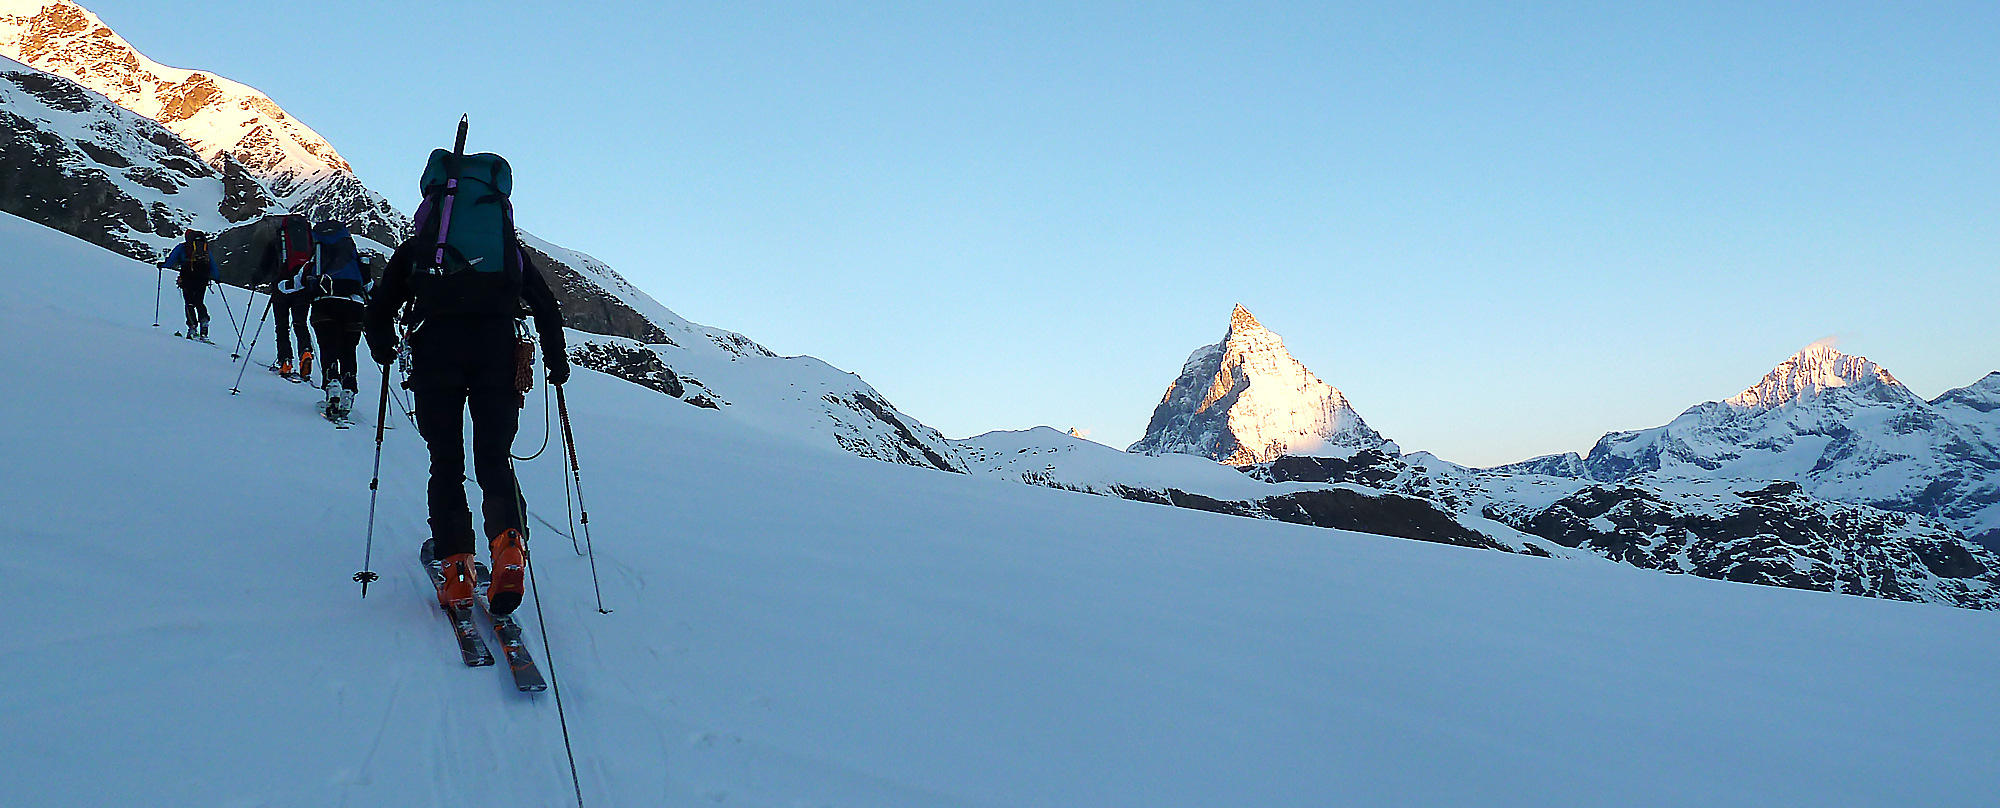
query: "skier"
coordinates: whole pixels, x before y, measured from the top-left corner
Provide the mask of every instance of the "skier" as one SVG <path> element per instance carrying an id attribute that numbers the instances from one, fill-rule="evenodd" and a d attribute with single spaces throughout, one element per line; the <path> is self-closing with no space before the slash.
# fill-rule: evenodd
<path id="1" fill-rule="evenodd" d="M 367 270 L 345 225 L 329 220 L 315 225 L 312 230 L 314 253 L 310 274 L 305 276 L 303 294 L 311 298 L 311 321 L 322 349 L 324 389 L 327 395 L 322 407 L 327 418 L 341 425 L 347 421 L 358 389 L 356 349 L 360 340 L 370 281 Z"/>
<path id="2" fill-rule="evenodd" d="M 207 235 L 189 228 L 184 235 L 184 241 L 173 249 L 159 266 L 163 269 L 178 271 L 177 285 L 184 296 L 184 310 L 187 324 L 185 334 L 187 338 L 210 342 L 208 331 L 210 316 L 205 301 L 206 291 L 209 284 L 219 279 L 219 274 L 211 255 Z"/>
<path id="3" fill-rule="evenodd" d="M 417 234 L 397 248 L 383 273 L 368 308 L 366 334 L 373 359 L 386 368 L 399 354 L 395 322 L 407 302 L 411 363 L 409 386 L 414 391 L 417 426 L 431 457 L 428 502 L 434 553 L 445 573 L 437 595 L 447 610 L 471 608 L 475 580 L 473 525 L 465 490 L 464 413 L 470 412 L 474 473 L 481 492 L 484 527 L 492 557 L 492 578 L 486 592 L 491 613 L 509 615 L 519 604 L 525 591 L 525 506 L 509 459 L 523 399 L 515 383 L 521 370 L 517 319 L 531 313 L 541 340 L 547 382 L 561 386 L 569 375 L 559 306 L 545 279 L 517 242 L 508 195 L 511 191 L 511 170 L 498 154 L 462 155 L 463 123 L 457 151 L 434 150 L 420 184 L 426 199 L 416 216 Z"/>
<path id="4" fill-rule="evenodd" d="M 311 233 L 304 216 L 288 214 L 282 218 L 277 238 L 273 240 L 264 258 L 262 276 L 270 280 L 271 304 L 274 312 L 278 345 L 278 374 L 295 381 L 310 381 L 313 355 L 308 316 L 312 298 L 304 289 L 313 256 Z M 298 342 L 298 367 L 293 366 L 293 336 Z"/>

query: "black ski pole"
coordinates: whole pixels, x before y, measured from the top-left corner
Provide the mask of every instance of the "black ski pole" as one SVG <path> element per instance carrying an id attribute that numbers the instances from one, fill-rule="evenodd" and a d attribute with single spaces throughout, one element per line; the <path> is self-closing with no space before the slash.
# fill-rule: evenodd
<path id="1" fill-rule="evenodd" d="M 549 685 L 555 696 L 560 726 L 578 808 L 583 808 L 584 802 L 569 732 L 556 663 L 550 644 L 550 632 L 540 603 L 538 583 L 536 579 L 531 553 L 524 538 L 522 549 L 528 580 L 528 588 L 534 602 L 538 627 L 544 649 L 543 658 L 547 665 Z M 514 481 L 513 492 L 520 529 L 525 532 L 527 517 L 525 498 L 521 491 L 518 474 L 510 451 L 508 462 L 510 475 Z"/>
<path id="2" fill-rule="evenodd" d="M 371 570 L 372 560 L 372 539 L 379 488 L 379 474 L 386 419 L 386 410 L 389 396 L 390 366 L 385 364 L 382 373 L 380 398 L 378 410 L 373 473 L 369 487 L 371 492 L 364 557 L 364 569 L 354 575 L 352 579 L 362 584 L 361 596 L 365 599 L 369 583 L 379 580 L 379 575 Z"/>
<path id="3" fill-rule="evenodd" d="M 222 299 L 225 312 L 231 320 L 233 329 L 238 335 L 240 345 L 243 333 L 234 316 L 226 297 L 226 293 L 223 290 L 223 285 L 218 281 L 210 281 L 216 288 L 217 295 Z"/>
<path id="4" fill-rule="evenodd" d="M 152 327 L 156 328 L 160 327 L 159 317 L 160 311 L 160 298 L 163 286 L 164 267 L 156 267 L 156 285 L 155 308 Z"/>
<path id="5" fill-rule="evenodd" d="M 274 305 L 274 298 L 267 296 L 267 306 L 257 325 L 257 331 L 253 334 L 249 348 L 244 351 L 238 377 L 230 392 L 232 396 L 240 393 L 240 383 L 251 360 L 250 356 L 256 343 L 260 339 L 263 322 L 267 320 Z M 246 322 L 247 320 L 248 312 L 246 308 Z"/>
<path id="6" fill-rule="evenodd" d="M 587 510 L 581 489 L 580 472 L 569 415 L 567 409 L 564 387 L 558 383 L 555 388 L 565 449 L 575 490 L 586 551 L 590 563 L 594 591 L 597 601 L 597 609 L 600 614 L 610 614 L 611 610 L 606 609 L 603 604 L 594 555 L 594 544 L 591 539 Z"/>
<path id="7" fill-rule="evenodd" d="M 243 345 L 243 333 L 239 331 L 239 337 L 231 356 L 232 360 L 240 358 Z M 254 304 L 255 289 L 253 287 L 246 303 L 246 310 L 243 322 L 248 323 L 250 311 Z M 262 323 L 260 322 L 258 326 L 259 331 L 261 331 Z"/>

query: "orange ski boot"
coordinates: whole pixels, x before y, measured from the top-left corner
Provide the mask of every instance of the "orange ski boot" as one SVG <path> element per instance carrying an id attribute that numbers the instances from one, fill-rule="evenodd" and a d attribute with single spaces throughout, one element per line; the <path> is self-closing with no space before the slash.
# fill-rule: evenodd
<path id="1" fill-rule="evenodd" d="M 293 372 L 293 363 L 289 360 L 282 360 L 279 364 L 277 372 L 283 376 L 290 376 Z"/>
<path id="2" fill-rule="evenodd" d="M 438 595 L 441 605 L 457 609 L 470 609 L 473 604 L 475 580 L 473 553 L 461 553 L 443 559 L 440 564 L 444 579 L 443 583 L 438 589 Z"/>
<path id="3" fill-rule="evenodd" d="M 491 613 L 497 615 L 511 614 L 520 604 L 525 591 L 525 551 L 523 538 L 518 530 L 509 528 L 491 540 L 491 552 L 492 562 L 491 579 L 487 592 L 488 607 Z"/>
<path id="4" fill-rule="evenodd" d="M 312 376 L 313 352 L 309 350 L 302 350 L 300 356 L 300 376 L 308 379 Z"/>

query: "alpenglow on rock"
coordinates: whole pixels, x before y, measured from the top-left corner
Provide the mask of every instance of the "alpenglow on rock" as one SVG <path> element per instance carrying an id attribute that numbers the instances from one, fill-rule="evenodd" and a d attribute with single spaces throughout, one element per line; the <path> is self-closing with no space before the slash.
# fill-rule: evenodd
<path id="1" fill-rule="evenodd" d="M 1371 448 L 1397 453 L 1396 447 L 1364 423 L 1339 390 L 1321 381 L 1287 352 L 1280 337 L 1262 326 L 1240 303 L 1234 308 L 1229 329 L 1221 342 L 1200 348 L 1192 354 L 1154 412 L 1144 437 L 1128 448 L 1129 452 L 1152 455 L 1171 453 L 1195 454 L 1234 466 L 1270 461 L 1281 456 L 1345 456 Z"/>
<path id="2" fill-rule="evenodd" d="M 164 66 L 146 57 L 86 9 L 69 0 L 0 0 L 0 54 L 42 71 L 69 78 L 125 108 L 157 122 L 179 136 L 219 172 L 242 172 L 259 181 L 282 208 L 319 220 L 346 222 L 355 233 L 392 246 L 410 233 L 410 219 L 356 179 L 349 165 L 326 140 L 256 89 L 207 73 Z"/>

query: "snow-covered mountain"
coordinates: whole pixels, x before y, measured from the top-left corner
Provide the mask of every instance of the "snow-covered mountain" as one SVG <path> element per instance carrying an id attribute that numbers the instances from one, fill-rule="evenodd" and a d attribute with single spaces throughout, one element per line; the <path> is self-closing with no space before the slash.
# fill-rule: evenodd
<path id="1" fill-rule="evenodd" d="M 1815 344 L 1784 361 L 1753 386 L 1732 397 L 1691 407 L 1670 423 L 1649 429 L 1606 434 L 1586 456 L 1555 455 L 1495 469 L 1555 474 L 1603 482 L 1620 482 L 1644 475 L 1657 478 L 1792 482 L 1815 497 L 1936 518 L 1989 547 L 2000 546 L 2000 415 L 2000 376 L 1991 375 L 1971 386 L 1949 392 L 1925 402 L 1874 361 L 1841 353 L 1830 345 Z"/>
<path id="2" fill-rule="evenodd" d="M 49 226 L 133 258 L 155 261 L 190 228 L 214 232 L 262 214 L 273 202 L 264 188 L 228 159 L 219 171 L 171 132 L 155 122 L 123 108 L 72 81 L 0 58 L 0 210 Z"/>
<path id="3" fill-rule="evenodd" d="M 260 135 L 221 149 L 213 128 L 237 120 L 246 132 L 266 130 L 285 134 L 261 163 L 280 188 L 296 189 L 305 176 L 329 189 L 353 180 L 336 153 L 311 130 L 247 87 L 150 63 L 84 10 L 63 1 L 42 5 L 0 0 L 0 48 L 22 49 L 50 67 L 77 73 L 124 94 L 124 107 L 64 77 L 21 65 L 0 72 L 7 105 L 0 113 L 0 208 L 146 261 L 155 261 L 190 227 L 213 233 L 223 281 L 251 286 L 263 250 L 275 232 L 275 214 L 287 209 L 236 159 L 245 144 L 265 142 Z M 524 242 L 550 277 L 568 326 L 588 333 L 570 341 L 577 361 L 700 406 L 721 409 L 754 429 L 812 435 L 825 446 L 867 457 L 949 471 L 962 471 L 955 446 L 921 422 L 899 411 L 864 381 L 810 357 L 779 357 L 741 334 L 689 323 L 629 283 L 603 262 L 523 233 Z M 325 197 L 366 203 L 352 210 L 308 205 L 311 217 L 367 222 L 376 208 L 395 214 L 379 196 L 354 184 L 355 193 Z M 161 77 L 228 90 L 220 94 L 194 93 L 203 103 L 180 103 Z M 207 153 L 128 107 L 160 110 L 161 119 L 208 139 Z M 362 250 L 383 258 L 401 240 L 378 241 L 360 232 Z M 372 232 L 408 230 L 406 219 L 400 224 Z"/>
<path id="4" fill-rule="evenodd" d="M 968 470 L 982 476 L 1158 504 L 1533 555 L 1606 560 L 1676 574 L 1986 609 L 2000 608 L 2000 555 L 1967 539 L 1953 520 L 1910 505 L 1919 489 L 1934 495 L 1969 487 L 1968 503 L 1988 502 L 1991 435 L 2000 434 L 2000 373 L 1926 404 L 1874 363 L 1818 345 L 1800 353 L 1735 398 L 1696 408 L 1667 428 L 1609 436 L 1600 444 L 1630 451 L 1544 457 L 1500 469 L 1472 470 L 1423 453 L 1406 455 L 1361 423 L 1342 397 L 1285 354 L 1282 344 L 1238 305 L 1226 340 L 1196 352 L 1154 415 L 1147 437 L 1126 454 L 1048 429 L 991 433 L 960 442 Z M 1818 487 L 1766 471 L 1788 462 Z M 1901 483 L 1898 496 L 1855 497 L 1854 489 L 1880 491 Z"/>
<path id="5" fill-rule="evenodd" d="M 1119 451 L 1043 428 L 1017 432 L 993 432 L 960 442 L 968 469 L 975 475 L 1175 507 L 1537 556 L 1619 563 L 1651 570 L 1739 582 L 2000 610 L 2000 555 L 1966 540 L 1951 526 L 1930 518 L 1812 497 L 1794 484 L 1637 476 L 1615 484 L 1529 473 L 1473 470 L 1419 452 L 1405 455 L 1369 449 L 1334 457 L 1287 456 L 1238 469 L 1186 455 L 1143 456 Z"/>
<path id="6" fill-rule="evenodd" d="M 523 242 L 549 270 L 568 325 L 592 333 L 574 332 L 569 339 L 572 360 L 582 366 L 605 372 L 704 408 L 719 409 L 753 429 L 802 438 L 815 445 L 890 462 L 954 472 L 965 470 L 956 446 L 933 429 L 897 409 L 862 379 L 810 356 L 781 357 L 741 334 L 689 322 L 629 283 L 602 261 L 523 233 Z"/>
<path id="7" fill-rule="evenodd" d="M 345 221 L 353 231 L 385 244 L 397 244 L 409 234 L 410 220 L 380 195 L 362 185 L 330 143 L 256 89 L 209 73 L 164 66 L 146 57 L 86 9 L 69 0 L 0 0 L 0 55 L 40 70 L 69 78 L 108 97 L 114 103 L 160 123 L 177 134 L 220 173 L 240 170 L 262 183 L 281 209 L 303 213 L 315 220 Z"/>
<path id="8" fill-rule="evenodd" d="M 1287 352 L 1280 337 L 1261 325 L 1240 303 L 1232 312 L 1229 328 L 1220 342 L 1195 350 L 1156 408 L 1144 436 L 1127 451 L 1151 455 L 1171 453 L 1193 454 L 1236 466 L 1266 461 L 1286 454 L 1332 456 L 1370 449 L 1395 448 L 1361 419 L 1340 391 L 1321 381 Z"/>

